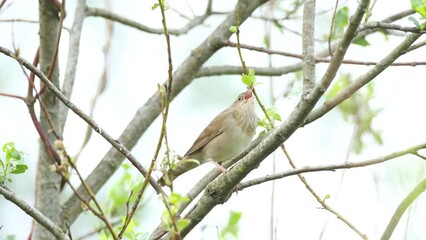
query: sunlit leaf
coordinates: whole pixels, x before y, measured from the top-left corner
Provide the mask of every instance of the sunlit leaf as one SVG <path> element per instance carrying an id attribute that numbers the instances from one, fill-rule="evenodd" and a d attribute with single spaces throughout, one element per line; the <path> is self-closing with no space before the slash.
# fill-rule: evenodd
<path id="1" fill-rule="evenodd" d="M 190 220 L 188 219 L 182 218 L 184 219 L 179 219 L 176 223 L 177 228 L 179 232 L 181 231 L 185 228 L 190 224 Z"/>
<path id="2" fill-rule="evenodd" d="M 411 0 L 411 3 L 412 9 L 419 13 L 423 18 L 426 18 L 426 0 Z"/>
<path id="3" fill-rule="evenodd" d="M 229 29 L 230 32 L 235 33 L 238 31 L 238 27 L 236 26 L 230 26 Z"/>
<path id="4" fill-rule="evenodd" d="M 15 174 L 21 174 L 25 172 L 28 168 L 28 166 L 23 164 L 18 164 L 14 167 L 14 171 L 13 169 L 10 173 Z"/>
<path id="5" fill-rule="evenodd" d="M 366 46 L 370 46 L 370 44 L 366 39 L 365 37 L 359 39 L 355 41 L 354 40 L 354 44 L 365 47 Z"/>

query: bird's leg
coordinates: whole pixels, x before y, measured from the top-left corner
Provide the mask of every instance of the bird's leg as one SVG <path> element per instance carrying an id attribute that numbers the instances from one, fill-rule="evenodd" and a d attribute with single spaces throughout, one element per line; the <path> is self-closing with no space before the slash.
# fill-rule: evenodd
<path id="1" fill-rule="evenodd" d="M 209 161 L 213 163 L 222 173 L 225 173 L 227 171 L 226 168 L 223 167 L 223 166 L 211 159 Z"/>

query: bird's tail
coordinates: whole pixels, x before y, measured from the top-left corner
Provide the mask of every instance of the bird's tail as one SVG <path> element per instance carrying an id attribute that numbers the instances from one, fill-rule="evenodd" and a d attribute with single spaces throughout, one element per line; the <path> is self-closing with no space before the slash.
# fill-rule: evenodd
<path id="1" fill-rule="evenodd" d="M 199 166 L 199 162 L 195 160 L 191 159 L 183 159 L 179 161 L 178 161 L 175 169 L 171 170 L 171 169 L 166 173 L 167 175 L 167 179 L 166 181 L 166 176 L 163 175 L 157 182 L 160 186 L 170 185 L 171 182 L 179 176 L 184 173 L 198 166 Z"/>

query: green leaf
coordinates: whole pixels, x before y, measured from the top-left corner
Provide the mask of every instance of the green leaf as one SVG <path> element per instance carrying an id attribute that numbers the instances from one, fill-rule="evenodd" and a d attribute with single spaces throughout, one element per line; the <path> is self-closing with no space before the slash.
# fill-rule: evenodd
<path id="1" fill-rule="evenodd" d="M 16 150 L 15 148 L 14 148 L 10 150 L 10 154 L 11 158 L 15 159 L 16 160 L 20 160 L 21 158 L 21 152 Z"/>
<path id="2" fill-rule="evenodd" d="M 16 240 L 16 235 L 8 235 L 6 238 L 6 240 Z"/>
<path id="3" fill-rule="evenodd" d="M 270 48 L 270 39 L 269 35 L 267 35 L 265 34 L 263 38 L 263 44 L 264 44 L 266 48 Z"/>
<path id="4" fill-rule="evenodd" d="M 354 44 L 364 47 L 366 46 L 370 46 L 370 44 L 366 39 L 365 37 L 362 38 L 355 41 L 354 40 Z"/>
<path id="5" fill-rule="evenodd" d="M 199 161 L 196 159 L 183 159 L 181 160 L 183 164 L 183 162 L 189 163 L 193 163 L 197 165 L 200 165 L 200 161 Z"/>
<path id="6" fill-rule="evenodd" d="M 378 131 L 371 131 L 371 133 L 377 143 L 381 145 L 382 143 L 383 145 L 383 138 L 382 140 L 381 133 Z"/>
<path id="7" fill-rule="evenodd" d="M 14 149 L 14 143 L 12 142 L 7 142 L 9 143 L 5 143 L 2 148 L 2 151 L 5 152 L 8 150 L 12 149 L 13 147 Z"/>
<path id="8" fill-rule="evenodd" d="M 173 205 L 180 203 L 187 202 L 189 201 L 189 198 L 186 196 L 182 196 L 182 195 L 178 193 L 172 192 L 169 197 L 169 202 Z"/>
<path id="9" fill-rule="evenodd" d="M 337 11 L 335 16 L 334 23 L 333 34 L 335 37 L 340 35 L 343 34 L 344 30 L 344 28 L 348 25 L 349 19 L 349 8 L 345 6 Z"/>
<path id="10" fill-rule="evenodd" d="M 256 81 L 255 72 L 254 70 L 250 68 L 248 74 L 243 74 L 242 77 L 242 81 L 247 87 L 251 87 Z"/>
<path id="11" fill-rule="evenodd" d="M 14 170 L 13 170 L 9 173 L 16 174 L 21 174 L 25 172 L 28 168 L 28 166 L 24 164 L 19 164 L 15 166 Z"/>
<path id="12" fill-rule="evenodd" d="M 186 219 L 182 218 L 184 219 L 179 219 L 176 223 L 177 228 L 179 232 L 180 232 L 190 224 L 190 220 L 188 219 Z"/>
<path id="13" fill-rule="evenodd" d="M 330 194 L 326 194 L 323 199 L 323 203 L 324 202 L 329 199 L 330 199 L 331 195 L 330 197 Z"/>
<path id="14" fill-rule="evenodd" d="M 152 7 L 150 8 L 153 10 L 154 10 L 160 6 L 158 3 L 154 3 Z"/>
<path id="15" fill-rule="evenodd" d="M 233 226 L 237 225 L 239 222 L 242 216 L 242 212 L 237 212 L 231 211 L 229 219 L 229 221 L 228 225 Z"/>
<path id="16" fill-rule="evenodd" d="M 282 121 L 281 118 L 280 114 L 278 113 L 276 108 L 274 107 L 269 107 L 267 110 L 268 115 L 273 119 L 277 120 L 278 121 Z"/>
<path id="17" fill-rule="evenodd" d="M 242 212 L 237 212 L 231 211 L 229 216 L 227 225 L 224 228 L 221 232 L 220 234 L 221 238 L 224 238 L 229 234 L 237 238 L 238 238 L 239 225 L 238 227 L 238 225 L 240 220 L 242 216 Z"/>
<path id="18" fill-rule="evenodd" d="M 280 31 L 281 35 L 284 31 L 284 26 L 277 20 L 273 20 L 272 22 L 276 28 Z"/>
<path id="19" fill-rule="evenodd" d="M 238 31 L 238 27 L 236 26 L 230 26 L 229 29 L 230 32 L 235 33 Z"/>
<path id="20" fill-rule="evenodd" d="M 412 9 L 419 13 L 423 18 L 426 18 L 426 0 L 411 0 L 411 3 Z"/>
<path id="21" fill-rule="evenodd" d="M 121 166 L 124 170 L 128 170 L 132 168 L 131 167 L 129 164 L 125 163 L 124 162 Z"/>

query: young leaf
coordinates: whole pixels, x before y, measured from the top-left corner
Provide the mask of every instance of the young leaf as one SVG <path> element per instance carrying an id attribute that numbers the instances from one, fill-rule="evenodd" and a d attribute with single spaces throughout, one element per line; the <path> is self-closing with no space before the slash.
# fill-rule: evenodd
<path id="1" fill-rule="evenodd" d="M 356 44 L 363 47 L 368 46 L 370 46 L 370 44 L 366 39 L 365 37 L 362 38 L 355 41 L 354 40 L 354 44 Z"/>
<path id="2" fill-rule="evenodd" d="M 157 4 L 159 3 L 154 3 L 152 7 L 150 8 L 153 10 L 154 10 L 161 5 Z"/>
<path id="3" fill-rule="evenodd" d="M 176 223 L 177 228 L 179 232 L 180 232 L 190 224 L 190 220 L 188 219 L 187 219 L 181 218 L 183 219 L 179 219 Z"/>
<path id="4" fill-rule="evenodd" d="M 238 227 L 238 225 L 240 220 L 242 216 L 242 212 L 237 212 L 231 211 L 229 216 L 227 225 L 224 228 L 221 232 L 220 234 L 221 238 L 225 238 L 226 236 L 226 235 L 230 234 L 235 237 L 238 238 L 239 225 Z"/>
<path id="5" fill-rule="evenodd" d="M 252 86 L 256 81 L 255 72 L 254 70 L 250 68 L 248 74 L 243 74 L 242 77 L 242 82 L 248 87 Z"/>
<path id="6" fill-rule="evenodd" d="M 238 31 L 238 27 L 236 26 L 230 26 L 229 29 L 230 32 L 235 33 Z"/>
<path id="7" fill-rule="evenodd" d="M 330 197 L 330 194 L 326 194 L 323 199 L 323 203 L 324 202 L 329 199 L 330 199 L 331 195 Z"/>
<path id="8" fill-rule="evenodd" d="M 411 3 L 412 9 L 419 13 L 423 18 L 426 18 L 426 0 L 411 0 Z"/>
<path id="9" fill-rule="evenodd" d="M 15 174 L 21 174 L 25 172 L 28 168 L 28 166 L 24 164 L 17 164 L 14 169 L 15 170 L 10 171 L 10 173 Z"/>
<path id="10" fill-rule="evenodd" d="M 336 15 L 334 21 L 333 36 L 335 37 L 340 35 L 343 34 L 344 28 L 348 25 L 349 19 L 349 8 L 347 7 L 343 7 L 336 12 Z"/>

